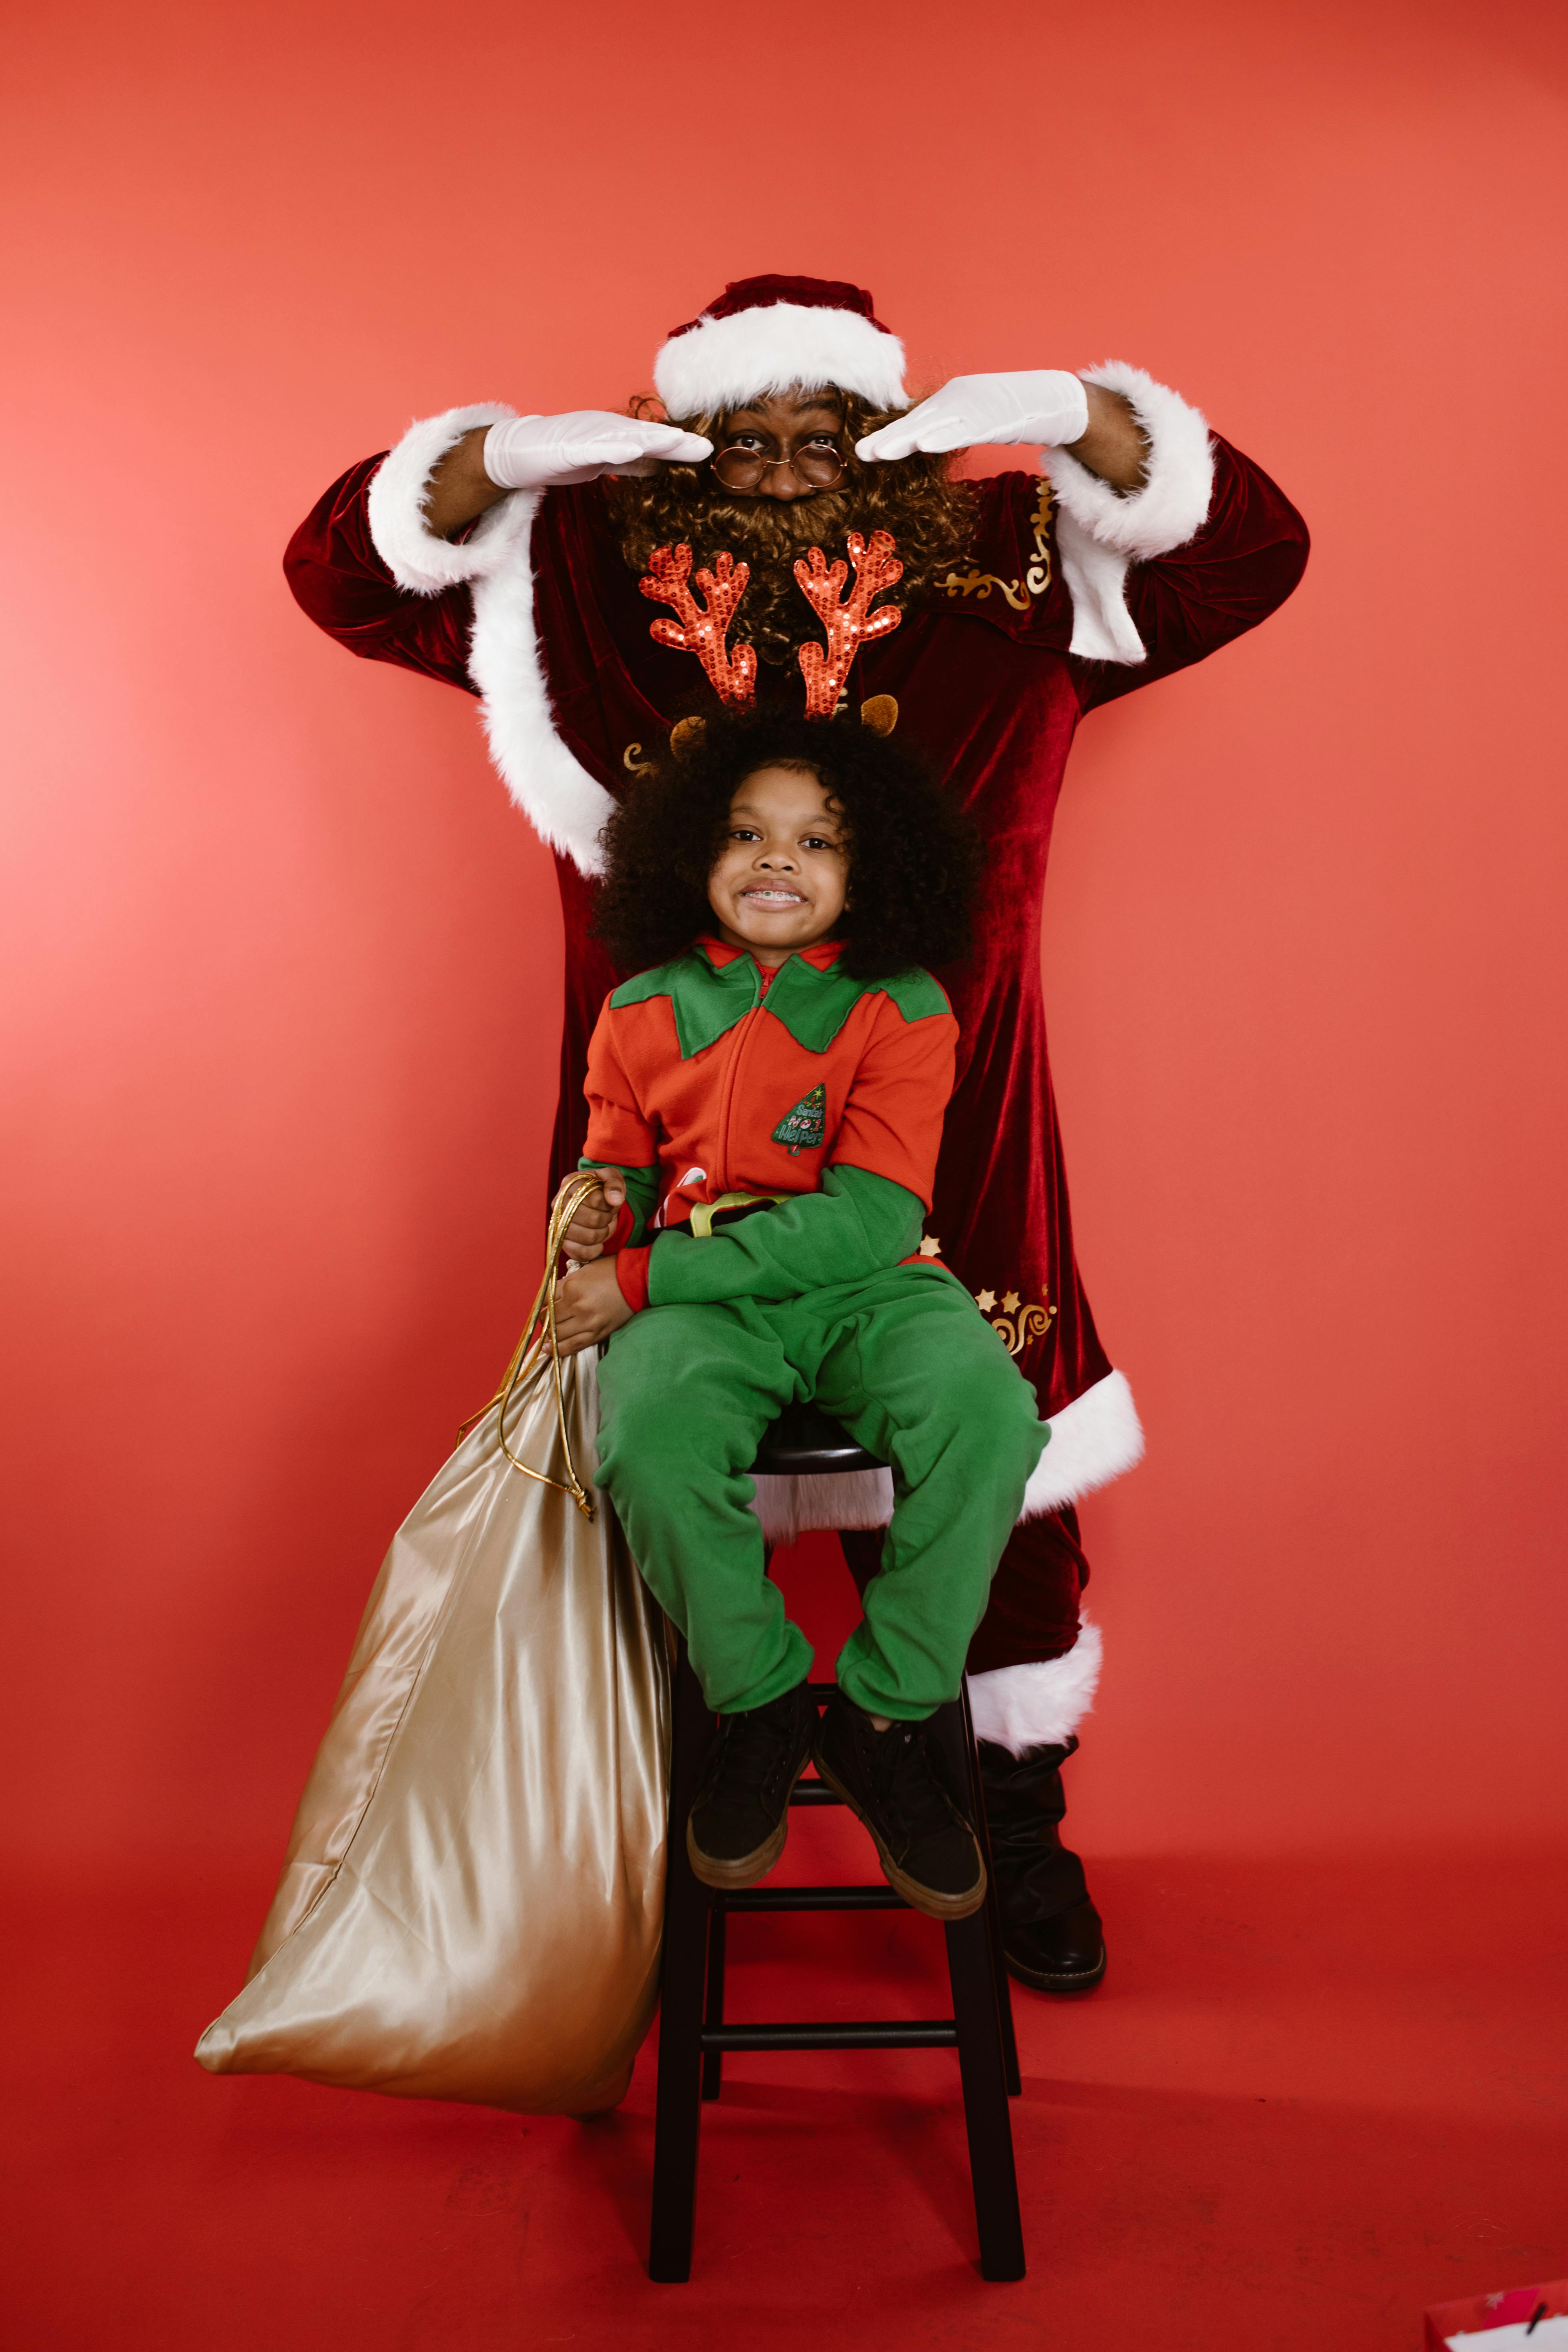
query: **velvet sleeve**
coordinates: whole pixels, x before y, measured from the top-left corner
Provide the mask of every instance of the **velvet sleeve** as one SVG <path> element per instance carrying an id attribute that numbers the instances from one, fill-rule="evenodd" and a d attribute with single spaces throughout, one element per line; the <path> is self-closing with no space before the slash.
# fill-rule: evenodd
<path id="1" fill-rule="evenodd" d="M 1194 538 L 1169 552 L 1130 565 L 1125 590 L 1128 611 L 1147 654 L 1144 662 L 1131 664 L 1069 656 L 1081 709 L 1087 710 L 1196 662 L 1259 624 L 1287 600 L 1303 574 L 1310 544 L 1305 522 L 1279 488 L 1256 464 L 1214 436 L 1215 478 L 1208 515 Z"/>
<path id="2" fill-rule="evenodd" d="M 367 493 L 384 452 L 355 465 L 331 487 L 296 530 L 284 554 L 284 573 L 296 601 L 316 625 L 353 654 L 403 667 L 476 693 L 467 665 L 472 620 L 471 591 L 462 583 L 434 595 L 413 594 L 399 587 L 372 541 L 367 512 Z"/>
<path id="3" fill-rule="evenodd" d="M 916 1196 L 895 1183 L 858 1168 L 830 1166 L 823 1171 L 822 1188 L 720 1228 L 706 1237 L 665 1231 L 653 1243 L 647 1259 L 648 1304 L 715 1303 L 748 1297 L 778 1300 L 834 1285 L 859 1280 L 900 1263 L 919 1249 L 925 1208 Z"/>

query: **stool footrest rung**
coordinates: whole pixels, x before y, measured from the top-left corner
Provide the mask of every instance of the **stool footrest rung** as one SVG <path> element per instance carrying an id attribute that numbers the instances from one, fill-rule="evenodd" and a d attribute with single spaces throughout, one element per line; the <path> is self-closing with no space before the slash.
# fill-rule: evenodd
<path id="1" fill-rule="evenodd" d="M 816 1807 L 842 1804 L 843 1801 L 823 1781 L 814 1780 L 799 1781 L 792 1791 L 788 1802 L 793 1807 Z"/>
<path id="2" fill-rule="evenodd" d="M 727 2025 L 702 2030 L 702 2051 L 785 2051 L 957 2047 L 957 2026 L 953 2020 L 895 2020 L 804 2021 Z"/>
<path id="3" fill-rule="evenodd" d="M 865 1885 L 789 1886 L 778 1888 L 753 1888 L 722 1895 L 720 1899 L 726 1912 L 794 1912 L 902 1909 L 910 1907 L 890 1885 L 882 1884 Z"/>

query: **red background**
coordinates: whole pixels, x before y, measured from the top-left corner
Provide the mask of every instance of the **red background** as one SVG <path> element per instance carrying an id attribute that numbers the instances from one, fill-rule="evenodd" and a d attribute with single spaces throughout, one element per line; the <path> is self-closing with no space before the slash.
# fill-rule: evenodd
<path id="1" fill-rule="evenodd" d="M 625 7 L 542 25 L 484 0 L 444 29 L 409 7 L 160 5 L 37 12 L 15 31 L 4 153 L 21 201 L 8 271 L 6 761 L 16 813 L 5 925 L 11 1131 L 0 1169 L 10 1283 L 14 1696 L 4 1838 L 48 1853 L 278 1844 L 385 1539 L 504 1358 L 538 1257 L 542 1147 L 553 1101 L 558 933 L 548 861 L 489 772 L 465 699 L 342 656 L 292 608 L 278 568 L 287 531 L 330 478 L 417 415 L 463 399 L 616 404 L 647 382 L 657 341 L 735 274 L 773 267 L 856 277 L 906 335 L 916 375 L 1129 356 L 1179 387 L 1296 496 L 1317 542 L 1305 586 L 1276 621 L 1205 668 L 1089 721 L 1072 764 L 1046 908 L 1047 995 L 1083 1260 L 1102 1328 L 1150 1429 L 1147 1465 L 1085 1512 L 1111 1664 L 1074 1788 L 1082 1834 L 1101 1852 L 1538 1835 L 1568 1811 L 1562 1740 L 1563 799 L 1560 659 L 1562 63 L 1544 8 L 1121 8 L 1115 24 L 975 14 L 960 45 L 906 8 L 860 15 L 811 104 L 789 26 L 679 24 Z"/>
<path id="2" fill-rule="evenodd" d="M 465 699 L 342 656 L 292 608 L 278 564 L 292 523 L 342 467 L 447 404 L 616 404 L 648 383 L 657 341 L 736 274 L 778 268 L 858 278 L 909 341 L 915 376 L 1130 357 L 1183 390 L 1300 500 L 1317 542 L 1304 588 L 1255 638 L 1089 721 L 1073 761 L 1047 901 L 1045 974 L 1081 1254 L 1102 1329 L 1149 1425 L 1147 1465 L 1085 1510 L 1110 1664 L 1072 1782 L 1073 1822 L 1112 1922 L 1113 1973 L 1087 2011 L 1020 1999 L 1027 2093 L 1016 2116 L 1039 2302 L 1063 2352 L 1218 2340 L 1287 2346 L 1407 2345 L 1422 2302 L 1562 2273 L 1548 1870 L 1509 1859 L 1565 1829 L 1563 1543 L 1562 228 L 1568 57 L 1561 9 L 1526 0 L 941 9 L 921 0 L 817 16 L 323 0 L 69 4 L 15 15 L 0 79 L 5 249 L 5 868 L 6 1672 L 0 1834 L 27 1974 L 5 2009 L 32 2104 L 13 2148 L 33 2260 L 18 2343 L 174 2347 L 513 2344 L 523 2262 L 561 2261 L 550 2326 L 634 2347 L 731 2341 L 761 2241 L 789 2341 L 835 2296 L 856 2341 L 973 2342 L 962 2150 L 948 2074 L 924 2059 L 838 2077 L 760 2060 L 705 2129 L 748 2173 L 705 2156 L 704 2301 L 649 2304 L 635 2262 L 647 2207 L 647 2068 L 616 2139 L 269 2084 L 210 2084 L 184 2053 L 237 1981 L 368 1586 L 391 1531 L 496 1375 L 536 1276 L 557 1024 L 558 922 L 548 861 L 489 772 Z M 868 2200 L 901 2228 L 883 2330 L 866 2325 Z M 844 1609 L 822 1548 L 793 1571 L 823 1622 Z M 1022 2303 L 989 2300 L 997 2344 L 1044 2342 Z M 812 2134 L 838 2134 L 845 2188 L 824 2205 Z"/>

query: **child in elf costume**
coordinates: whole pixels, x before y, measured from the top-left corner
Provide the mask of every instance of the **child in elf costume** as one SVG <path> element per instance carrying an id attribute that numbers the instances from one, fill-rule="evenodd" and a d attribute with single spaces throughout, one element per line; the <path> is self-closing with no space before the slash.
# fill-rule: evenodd
<path id="1" fill-rule="evenodd" d="M 784 1851 L 789 1792 L 809 1758 L 873 1834 L 885 1876 L 909 1903 L 942 1919 L 967 1916 L 985 1895 L 981 1853 L 924 1725 L 959 1689 L 967 1648 L 1047 1433 L 1033 1393 L 964 1288 L 922 1244 L 958 1032 L 944 992 L 923 966 L 962 954 L 978 853 L 965 822 L 908 755 L 862 725 L 768 712 L 712 719 L 611 818 L 599 930 L 621 968 L 650 965 L 608 996 L 589 1047 L 587 1166 L 605 1171 L 604 1189 L 571 1226 L 556 1327 L 562 1353 L 603 1341 L 599 1471 L 649 1587 L 686 1639 L 708 1703 L 721 1717 L 687 1828 L 697 1876 L 726 1891 L 753 1885 Z M 813 1652 L 770 1581 L 748 1472 L 764 1432 L 785 1405 L 811 1396 L 893 1472 L 897 1505 L 859 1624 L 837 1661 L 837 1691 L 820 1723 L 805 1685 Z"/>

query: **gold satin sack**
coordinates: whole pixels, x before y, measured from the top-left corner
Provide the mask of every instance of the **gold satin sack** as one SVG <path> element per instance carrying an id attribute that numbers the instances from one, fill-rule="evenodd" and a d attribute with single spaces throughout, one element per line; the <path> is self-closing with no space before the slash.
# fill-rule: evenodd
<path id="1" fill-rule="evenodd" d="M 282 1876 L 243 1990 L 203 2036 L 195 2055 L 212 2072 L 288 2072 L 327 2084 L 542 2113 L 596 2112 L 623 2097 L 656 2004 L 664 1883 L 669 1685 L 662 1626 L 607 1504 L 589 1521 L 564 1492 L 512 1470 L 499 1447 L 493 1411 L 454 1454 L 398 1532 L 374 1586 L 331 1724 L 301 1799 Z M 518 1459 L 551 1470 L 563 1464 L 553 1381 L 542 1378 L 508 1407 L 505 1436 Z M 592 1463 L 597 1419 L 596 1358 L 588 1350 L 563 1366 L 564 1421 L 577 1464 Z"/>

